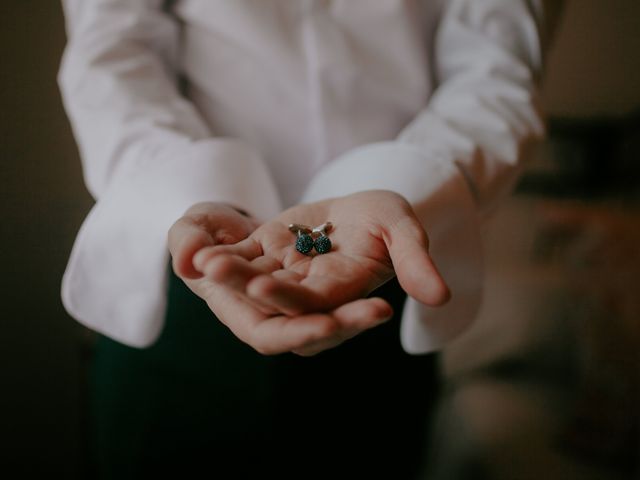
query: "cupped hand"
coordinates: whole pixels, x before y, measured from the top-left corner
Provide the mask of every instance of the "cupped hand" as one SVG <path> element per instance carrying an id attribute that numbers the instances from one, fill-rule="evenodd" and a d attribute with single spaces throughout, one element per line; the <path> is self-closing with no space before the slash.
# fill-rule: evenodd
<path id="1" fill-rule="evenodd" d="M 396 275 L 404 290 L 419 301 L 435 307 L 447 301 L 449 293 L 446 286 L 428 254 L 428 239 L 410 205 L 399 195 L 386 191 L 367 191 L 343 197 L 293 207 L 257 228 L 241 241 L 204 245 L 196 252 L 191 248 L 183 259 L 193 253 L 191 267 L 200 281 L 198 294 L 206 300 L 214 313 L 241 339 L 263 353 L 276 353 L 291 351 L 304 355 L 310 355 L 337 345 L 347 339 L 390 318 L 392 311 L 387 302 L 378 298 L 366 298 L 368 294 Z M 287 228 L 291 222 L 315 226 L 331 221 L 334 227 L 329 234 L 333 247 L 330 253 L 304 255 L 295 249 L 295 235 Z"/>

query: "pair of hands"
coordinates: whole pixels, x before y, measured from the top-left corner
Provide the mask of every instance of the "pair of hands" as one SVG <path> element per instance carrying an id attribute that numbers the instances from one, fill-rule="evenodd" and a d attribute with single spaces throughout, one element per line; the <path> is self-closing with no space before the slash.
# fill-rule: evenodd
<path id="1" fill-rule="evenodd" d="M 369 293 L 397 275 L 400 285 L 410 296 L 427 305 L 438 306 L 448 301 L 449 291 L 428 254 L 428 239 L 408 202 L 400 195 L 387 191 L 366 191 L 338 198 L 292 207 L 271 220 L 261 224 L 223 203 L 200 203 L 193 206 L 171 227 L 168 238 L 174 271 L 194 293 L 206 301 L 210 309 L 237 337 L 264 355 L 291 352 L 308 356 L 336 346 L 348 339 L 391 318 L 393 313 L 390 305 L 382 298 L 366 298 Z M 295 250 L 295 236 L 287 227 L 292 223 L 319 225 L 330 220 L 335 227 L 329 234 L 334 247 L 329 254 L 306 256 Z"/>

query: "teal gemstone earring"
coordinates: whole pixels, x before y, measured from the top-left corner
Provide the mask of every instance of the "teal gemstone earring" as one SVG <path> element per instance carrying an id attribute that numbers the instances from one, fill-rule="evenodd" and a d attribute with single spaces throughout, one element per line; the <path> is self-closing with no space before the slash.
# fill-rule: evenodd
<path id="1" fill-rule="evenodd" d="M 315 228 L 312 231 L 312 233 L 318 233 L 321 235 L 315 239 L 313 246 L 318 254 L 325 254 L 331 251 L 332 247 L 332 243 L 327 234 L 331 230 L 333 226 L 331 222 L 327 222 Z"/>
<path id="2" fill-rule="evenodd" d="M 297 235 L 295 246 L 297 251 L 305 255 L 311 252 L 314 246 L 314 241 L 311 235 L 312 231 L 311 228 L 305 225 L 295 224 L 289 225 L 289 230 Z"/>

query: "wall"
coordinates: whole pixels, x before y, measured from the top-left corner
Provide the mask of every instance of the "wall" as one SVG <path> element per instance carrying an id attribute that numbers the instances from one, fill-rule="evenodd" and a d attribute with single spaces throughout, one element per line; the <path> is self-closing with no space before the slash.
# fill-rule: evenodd
<path id="1" fill-rule="evenodd" d="M 75 145 L 60 103 L 55 75 L 65 39 L 59 2 L 50 0 L 3 0 L 0 5 L 0 154 L 0 238 L 2 254 L 0 284 L 2 295 L 0 319 L 0 433 L 3 447 L 0 451 L 0 475 L 4 478 L 79 478 L 84 456 L 83 407 L 84 399 L 82 385 L 84 345 L 84 330 L 68 318 L 59 301 L 59 283 L 75 232 L 90 205 L 90 199 L 83 186 Z"/>
<path id="2" fill-rule="evenodd" d="M 550 53 L 546 79 L 544 101 L 548 112 L 553 115 L 584 117 L 606 115 L 622 115 L 640 107 L 640 2 L 636 0 L 569 0 L 557 34 L 556 43 Z"/>

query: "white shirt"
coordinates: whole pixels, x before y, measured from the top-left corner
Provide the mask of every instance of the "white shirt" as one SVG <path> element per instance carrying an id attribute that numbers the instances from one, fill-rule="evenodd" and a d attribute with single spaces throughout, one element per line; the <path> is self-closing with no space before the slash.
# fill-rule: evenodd
<path id="1" fill-rule="evenodd" d="M 419 353 L 438 349 L 468 326 L 477 313 L 482 292 L 481 218 L 508 189 L 516 177 L 524 146 L 544 133 L 534 88 L 541 64 L 539 0 L 180 0 L 168 3 L 159 0 L 63 0 L 69 37 L 58 80 L 80 150 L 86 182 L 96 202 L 78 233 L 62 283 L 62 300 L 70 315 L 91 328 L 131 346 L 149 346 L 161 332 L 165 310 L 168 256 L 166 238 L 169 227 L 196 201 L 221 201 L 233 204 L 261 219 L 271 218 L 290 205 L 372 189 L 395 190 L 410 201 L 430 237 L 430 251 L 452 291 L 452 299 L 445 307 L 429 308 L 408 298 L 402 318 L 401 340 L 406 352 Z"/>

